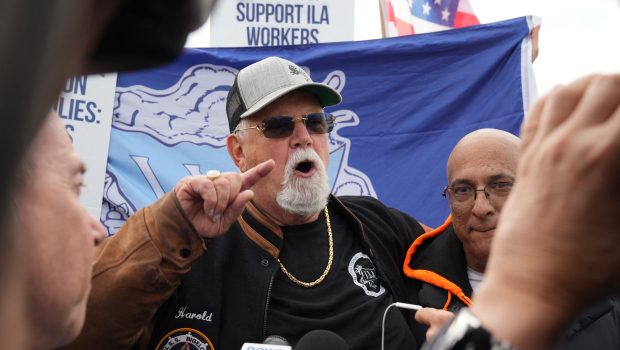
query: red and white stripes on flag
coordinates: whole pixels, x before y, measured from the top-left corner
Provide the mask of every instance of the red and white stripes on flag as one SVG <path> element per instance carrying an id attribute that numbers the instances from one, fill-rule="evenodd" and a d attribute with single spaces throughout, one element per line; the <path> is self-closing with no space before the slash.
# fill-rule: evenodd
<path id="1" fill-rule="evenodd" d="M 380 0 L 384 33 L 384 37 L 390 37 L 403 35 L 425 33 L 480 24 L 468 0 Z"/>

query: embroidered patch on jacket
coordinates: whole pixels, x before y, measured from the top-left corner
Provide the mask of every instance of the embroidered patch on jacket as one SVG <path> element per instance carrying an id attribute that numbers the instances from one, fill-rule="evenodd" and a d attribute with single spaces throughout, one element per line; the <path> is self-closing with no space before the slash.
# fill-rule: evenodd
<path id="1" fill-rule="evenodd" d="M 213 345 L 209 338 L 197 330 L 189 328 L 182 328 L 171 331 L 161 339 L 156 348 L 156 350 L 213 350 Z"/>
<path id="2" fill-rule="evenodd" d="M 176 316 L 175 314 L 175 319 L 180 319 L 199 320 L 207 322 L 211 322 L 212 320 L 213 313 L 205 310 L 204 309 L 202 313 L 197 313 L 189 312 L 187 311 L 188 307 L 186 306 L 181 306 L 177 312 Z"/>
<path id="3" fill-rule="evenodd" d="M 385 289 L 380 283 L 378 279 L 375 267 L 371 259 L 366 254 L 359 252 L 353 256 L 348 266 L 348 270 L 353 279 L 354 283 L 362 288 L 367 295 L 375 297 L 382 295 L 385 291 Z"/>

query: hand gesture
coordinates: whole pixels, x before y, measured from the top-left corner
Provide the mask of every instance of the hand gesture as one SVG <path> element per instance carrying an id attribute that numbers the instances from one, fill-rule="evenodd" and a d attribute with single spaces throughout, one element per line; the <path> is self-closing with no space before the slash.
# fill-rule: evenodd
<path id="1" fill-rule="evenodd" d="M 242 174 L 229 172 L 221 174 L 212 180 L 203 175 L 185 177 L 175 186 L 174 191 L 182 209 L 200 235 L 205 238 L 213 238 L 225 233 L 241 214 L 245 205 L 253 196 L 252 187 L 272 170 L 275 164 L 273 160 L 269 160 L 255 166 Z"/>
<path id="2" fill-rule="evenodd" d="M 551 286 L 562 286 L 561 290 L 571 302 L 591 299 L 620 290 L 620 187 L 620 75 L 586 77 L 567 86 L 557 88 L 535 104 L 524 126 L 522 148 L 515 186 L 502 211 L 496 242 L 491 260 L 498 259 L 497 263 L 516 254 L 513 267 L 531 276 L 538 276 Z M 528 283 L 544 282 L 528 278 Z"/>
<path id="3" fill-rule="evenodd" d="M 472 310 L 497 337 L 512 341 L 518 348 L 539 349 L 550 348 L 558 336 L 581 309 L 594 300 L 620 291 L 620 135 L 620 75 L 586 77 L 569 85 L 557 88 L 536 103 L 524 125 L 522 147 L 515 185 L 503 208 L 491 251 L 484 281 L 475 294 Z"/>
<path id="4" fill-rule="evenodd" d="M 432 308 L 428 307 L 425 307 L 415 312 L 415 320 L 419 323 L 423 324 L 429 327 L 426 333 L 426 341 L 429 342 L 434 337 L 444 324 L 453 319 L 455 316 L 453 313 L 445 310 Z"/>

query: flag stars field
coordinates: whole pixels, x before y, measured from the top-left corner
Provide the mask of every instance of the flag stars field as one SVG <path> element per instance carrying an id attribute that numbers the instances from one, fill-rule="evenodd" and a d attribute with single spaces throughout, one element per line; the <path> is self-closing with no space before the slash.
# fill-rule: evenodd
<path id="1" fill-rule="evenodd" d="M 429 2 L 425 2 L 423 6 L 423 11 L 424 15 L 430 15 L 430 12 L 431 8 L 429 4 L 427 3 Z"/>
<path id="2" fill-rule="evenodd" d="M 442 20 L 445 21 L 449 21 L 450 16 L 451 14 L 448 9 L 447 7 L 441 12 L 442 14 Z"/>

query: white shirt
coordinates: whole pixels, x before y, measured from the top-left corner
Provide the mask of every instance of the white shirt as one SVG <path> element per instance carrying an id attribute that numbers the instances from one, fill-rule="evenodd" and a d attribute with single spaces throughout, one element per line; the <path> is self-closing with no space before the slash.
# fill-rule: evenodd
<path id="1" fill-rule="evenodd" d="M 484 273 L 481 273 L 472 269 L 468 266 L 467 268 L 467 272 L 470 284 L 471 285 L 474 292 L 478 289 L 479 286 L 482 282 L 484 277 Z"/>

